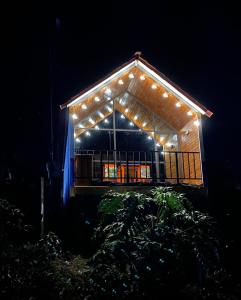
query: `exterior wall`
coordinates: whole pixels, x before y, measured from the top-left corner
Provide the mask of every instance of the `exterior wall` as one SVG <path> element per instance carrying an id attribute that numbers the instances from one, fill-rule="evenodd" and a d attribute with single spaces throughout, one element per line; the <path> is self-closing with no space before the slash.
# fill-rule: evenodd
<path id="1" fill-rule="evenodd" d="M 202 185 L 203 183 L 202 165 L 201 154 L 200 140 L 199 131 L 199 127 L 194 124 L 193 119 L 180 131 L 179 138 L 180 151 L 185 152 L 200 152 L 198 153 L 185 153 L 180 157 L 179 168 L 180 170 L 180 162 L 183 167 L 181 168 L 180 172 L 184 178 L 188 176 L 188 177 L 193 178 L 188 180 L 184 179 L 183 178 L 182 183 L 191 184 Z M 200 179 L 194 179 L 198 177 Z"/>

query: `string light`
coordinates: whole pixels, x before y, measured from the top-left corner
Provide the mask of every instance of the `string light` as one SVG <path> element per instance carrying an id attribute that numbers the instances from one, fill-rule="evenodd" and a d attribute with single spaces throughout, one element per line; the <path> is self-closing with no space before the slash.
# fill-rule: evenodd
<path id="1" fill-rule="evenodd" d="M 108 124 L 110 122 L 108 121 L 110 120 L 106 119 L 103 121 Z"/>
<path id="2" fill-rule="evenodd" d="M 120 117 L 123 119 L 125 119 L 125 117 L 122 113 Z"/>
<path id="3" fill-rule="evenodd" d="M 132 121 L 128 124 L 131 126 L 134 126 L 134 123 Z"/>
<path id="4" fill-rule="evenodd" d="M 94 125 L 95 123 L 95 121 L 91 118 L 88 119 L 91 124 Z"/>
<path id="5" fill-rule="evenodd" d="M 168 98 L 168 93 L 166 92 L 164 92 L 162 96 L 165 98 Z"/>
<path id="6" fill-rule="evenodd" d="M 99 100 L 101 99 L 97 96 L 93 99 L 97 102 L 101 101 Z"/>
<path id="7" fill-rule="evenodd" d="M 147 123 L 145 122 L 143 122 L 142 126 L 145 127 Z"/>
<path id="8" fill-rule="evenodd" d="M 78 117 L 76 114 L 72 114 L 72 117 L 74 120 L 79 118 Z"/>
<path id="9" fill-rule="evenodd" d="M 160 141 L 161 143 L 164 139 L 164 137 L 160 137 Z"/>
<path id="10" fill-rule="evenodd" d="M 109 112 L 112 112 L 112 109 L 108 106 L 106 106 L 106 107 Z"/>
<path id="11" fill-rule="evenodd" d="M 177 102 L 176 105 L 177 108 L 181 107 L 181 103 L 179 102 Z"/>
<path id="12" fill-rule="evenodd" d="M 78 125 L 79 128 L 83 128 L 84 127 L 80 122 Z"/>
<path id="13" fill-rule="evenodd" d="M 138 116 L 136 114 L 134 117 L 134 120 L 137 120 L 138 118 Z"/>
<path id="14" fill-rule="evenodd" d="M 169 143 L 164 144 L 168 147 L 171 147 L 172 145 L 172 144 L 168 142 Z"/>
<path id="15" fill-rule="evenodd" d="M 194 120 L 194 125 L 198 127 L 200 124 L 200 123 L 197 119 L 195 122 Z"/>
<path id="16" fill-rule="evenodd" d="M 86 133 L 86 136 L 91 136 L 90 132 L 88 131 L 86 131 L 85 135 Z"/>
<path id="17" fill-rule="evenodd" d="M 98 111 L 99 116 L 103 119 L 105 117 L 103 113 L 99 112 Z"/>
<path id="18" fill-rule="evenodd" d="M 155 90 L 156 88 L 157 90 L 157 86 L 154 84 L 152 84 L 151 88 Z"/>
<path id="19" fill-rule="evenodd" d="M 150 136 L 147 137 L 148 140 L 152 140 L 152 137 Z"/>
<path id="20" fill-rule="evenodd" d="M 188 111 L 187 114 L 188 116 L 192 116 L 193 115 L 192 111 Z"/>
<path id="21" fill-rule="evenodd" d="M 81 141 L 79 138 L 77 138 L 74 140 L 78 143 L 82 142 Z"/>
<path id="22" fill-rule="evenodd" d="M 134 76 L 131 72 L 128 77 L 131 79 L 135 78 L 134 77 Z"/>
<path id="23" fill-rule="evenodd" d="M 125 113 L 128 113 L 129 111 L 129 109 L 127 107 L 125 110 Z"/>
<path id="24" fill-rule="evenodd" d="M 84 103 L 82 106 L 83 111 L 84 110 L 88 109 L 87 108 L 87 107 Z"/>
<path id="25" fill-rule="evenodd" d="M 105 94 L 109 96 L 110 96 L 112 92 L 110 88 L 108 88 L 105 90 Z"/>
<path id="26" fill-rule="evenodd" d="M 95 129 L 99 130 L 99 126 L 97 125 L 96 124 Z"/>
<path id="27" fill-rule="evenodd" d="M 120 79 L 118 82 L 119 85 L 123 85 L 124 84 L 123 80 Z"/>
<path id="28" fill-rule="evenodd" d="M 141 75 L 140 78 L 143 82 L 145 80 L 145 76 L 143 75 Z"/>
<path id="29" fill-rule="evenodd" d="M 113 101 L 114 100 L 110 101 L 110 104 L 113 105 Z"/>
<path id="30" fill-rule="evenodd" d="M 158 143 L 155 144 L 157 145 L 155 146 L 160 147 L 160 144 Z"/>
<path id="31" fill-rule="evenodd" d="M 74 139 L 76 137 L 76 133 L 74 133 Z"/>

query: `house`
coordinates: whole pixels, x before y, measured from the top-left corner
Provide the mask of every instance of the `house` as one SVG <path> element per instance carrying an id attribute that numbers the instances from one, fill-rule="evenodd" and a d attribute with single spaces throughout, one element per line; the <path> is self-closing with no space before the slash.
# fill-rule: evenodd
<path id="1" fill-rule="evenodd" d="M 115 185 L 120 186 L 127 185 L 136 186 L 166 184 L 181 184 L 204 187 L 203 165 L 204 157 L 202 142 L 202 116 L 211 117 L 211 112 L 141 57 L 141 52 L 136 52 L 133 58 L 93 85 L 73 97 L 60 107 L 68 110 L 68 126 L 65 150 L 64 175 L 63 196 L 65 203 L 71 194 L 86 186 L 91 187 Z"/>

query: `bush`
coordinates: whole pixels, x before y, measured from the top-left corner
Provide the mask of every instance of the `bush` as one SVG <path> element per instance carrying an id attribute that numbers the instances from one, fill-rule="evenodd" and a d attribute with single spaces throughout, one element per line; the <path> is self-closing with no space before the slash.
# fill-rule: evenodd
<path id="1" fill-rule="evenodd" d="M 90 264 L 91 268 L 86 279 L 86 293 L 97 299 L 130 299 L 134 298 L 147 299 L 171 299 L 182 296 L 191 299 L 225 299 L 227 292 L 224 287 L 229 278 L 221 266 L 218 249 L 219 244 L 215 231 L 215 221 L 209 216 L 193 209 L 191 203 L 181 194 L 175 192 L 169 188 L 155 188 L 149 196 L 133 192 L 123 193 L 109 192 L 100 203 L 99 210 L 101 216 L 99 225 L 95 233 L 95 238 L 99 244 L 99 249 L 93 257 Z"/>

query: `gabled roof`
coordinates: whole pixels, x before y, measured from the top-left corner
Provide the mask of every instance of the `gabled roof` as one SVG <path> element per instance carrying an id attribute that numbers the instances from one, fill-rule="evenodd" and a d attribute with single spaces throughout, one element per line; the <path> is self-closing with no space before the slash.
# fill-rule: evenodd
<path id="1" fill-rule="evenodd" d="M 206 116 L 211 117 L 213 113 L 210 111 L 203 105 L 174 83 L 162 73 L 158 71 L 155 67 L 150 64 L 144 59 L 141 56 L 141 52 L 136 52 L 133 58 L 124 64 L 114 70 L 109 74 L 94 84 L 85 89 L 81 91 L 76 95 L 71 98 L 59 107 L 62 109 L 73 106 L 80 103 L 85 99 L 91 95 L 98 91 L 109 83 L 113 80 L 118 78 L 124 73 L 131 70 L 132 68 L 136 67 L 140 69 L 149 76 L 153 78 L 155 81 L 161 85 L 167 90 L 187 105 L 191 107 L 196 111 Z"/>

